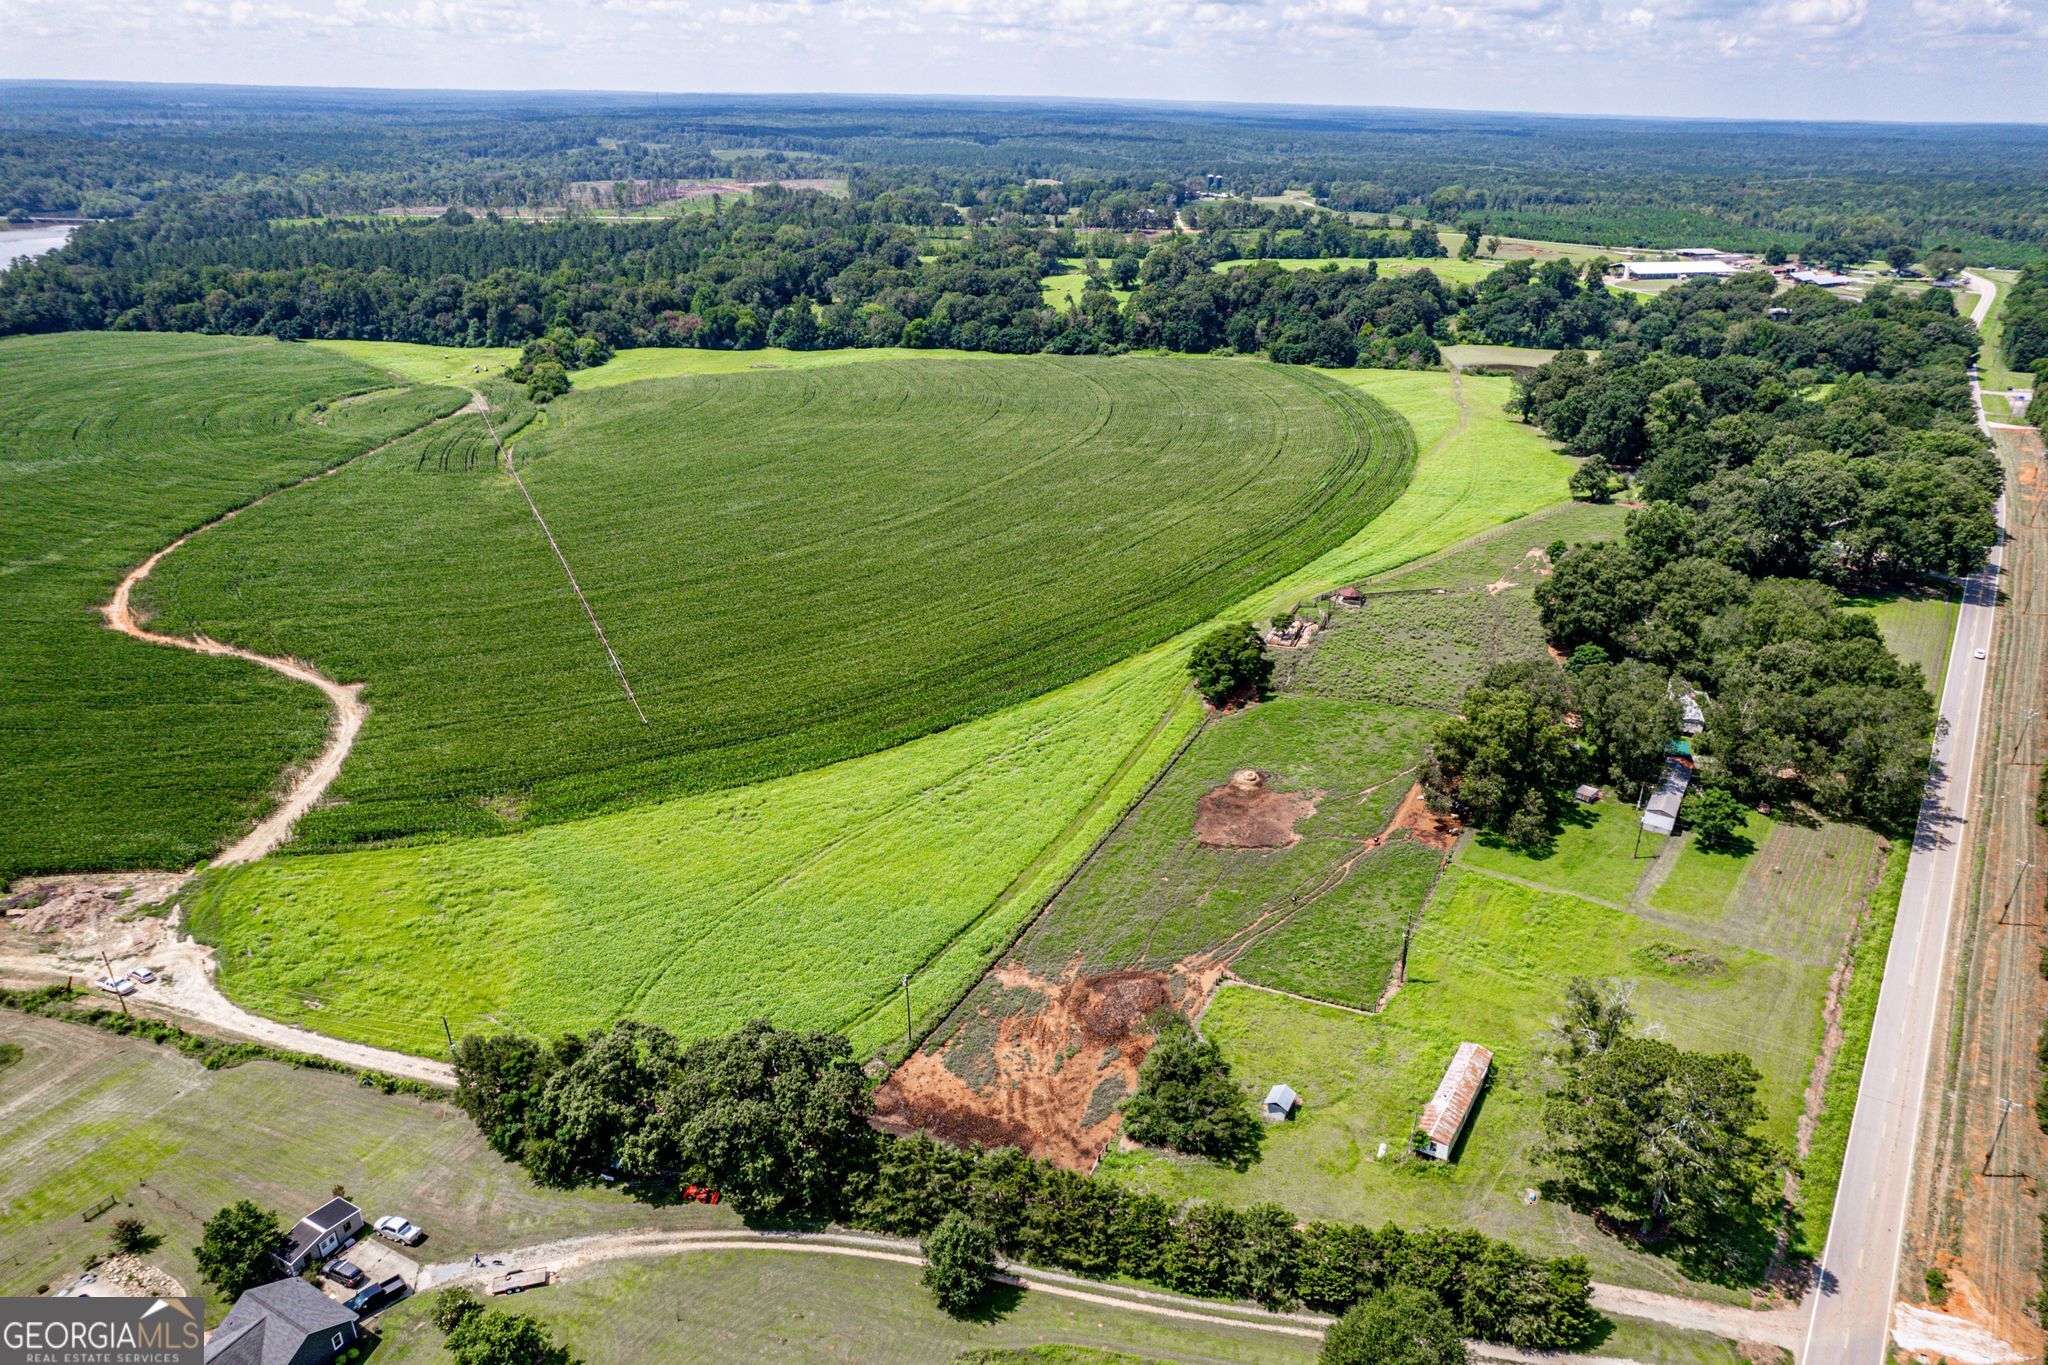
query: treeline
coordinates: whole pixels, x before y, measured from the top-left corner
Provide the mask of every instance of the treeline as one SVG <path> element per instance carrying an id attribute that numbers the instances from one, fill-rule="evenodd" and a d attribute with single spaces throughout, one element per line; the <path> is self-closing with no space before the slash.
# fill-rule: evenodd
<path id="1" fill-rule="evenodd" d="M 1481 215 L 1495 231 L 1614 245 L 1800 246 L 1811 239 L 1958 245 L 1982 263 L 2022 265 L 2048 236 L 2048 138 L 2031 128 L 1742 124 L 1360 110 L 1011 105 L 964 100 L 880 102 L 837 96 L 693 97 L 586 94 L 207 90 L 203 106 L 177 87 L 16 84 L 0 114 L 0 212 L 123 214 L 198 197 L 272 196 L 300 213 L 365 212 L 392 203 L 461 203 L 473 208 L 562 204 L 577 181 L 844 175 L 863 197 L 908 190 L 972 215 L 1131 230 L 1168 227 L 1176 210 L 1216 183 L 1237 195 L 1277 195 L 1304 185 L 1330 207 L 1453 221 Z"/>
<path id="2" fill-rule="evenodd" d="M 2010 369 L 2026 373 L 2048 372 L 2048 264 L 2036 263 L 2023 269 L 2004 301 L 2002 315 L 2002 336 L 2003 358 Z"/>
<path id="3" fill-rule="evenodd" d="M 1380 1228 L 1321 1222 L 1303 1226 L 1274 1204 L 1244 1209 L 1207 1202 L 1180 1204 L 1040 1162 L 1011 1149 L 961 1152 L 920 1137 L 888 1139 L 870 1129 L 870 1085 L 840 1034 L 784 1032 L 758 1020 L 727 1036 L 684 1045 L 659 1028 L 628 1021 L 589 1035 L 569 1035 L 550 1045 L 517 1034 L 464 1038 L 456 1047 L 457 1101 L 495 1150 L 522 1163 L 538 1183 L 561 1186 L 609 1175 L 705 1183 L 749 1219 L 800 1223 L 833 1220 L 906 1237 L 928 1234 L 952 1213 L 964 1213 L 993 1232 L 1002 1253 L 1041 1266 L 1145 1280 L 1187 1293 L 1337 1311 L 1388 1285 L 1410 1285 L 1436 1296 L 1470 1336 L 1531 1348 L 1566 1348 L 1585 1340 L 1597 1324 L 1583 1257 L 1538 1258 L 1469 1230 Z"/>
<path id="4" fill-rule="evenodd" d="M 1552 572 L 1536 591 L 1545 631 L 1572 668 L 1501 670 L 1476 689 L 1436 740 L 1429 777 L 1435 799 L 1523 842 L 1540 842 L 1561 811 L 1568 783 L 1600 777 L 1639 788 L 1657 774 L 1675 697 L 1697 695 L 1707 723 L 1694 742 L 1704 802 L 1725 791 L 1749 803 L 1796 804 L 1897 834 L 1914 823 L 1935 714 L 1924 677 L 1888 650 L 1871 618 L 1837 608 L 1837 587 L 1902 587 L 1979 568 L 1993 540 L 2000 469 L 1972 418 L 1966 373 L 1977 337 L 1939 291 L 1912 298 L 1882 289 L 1857 304 L 1806 288 L 1775 299 L 1767 278 L 1694 283 L 1660 296 L 1597 361 L 1571 350 L 1529 376 L 1517 396 L 1523 413 L 1584 457 L 1603 490 L 1612 471 L 1633 476 L 1643 500 L 1617 541 L 1551 548 Z"/>
<path id="5" fill-rule="evenodd" d="M 974 229 L 932 254 L 915 228 L 879 217 L 870 203 L 770 189 L 711 213 L 643 223 L 583 221 L 541 225 L 452 214 L 443 222 L 243 223 L 200 213 L 86 227 L 65 248 L 0 275 L 0 333 L 93 329 L 205 332 L 301 339 L 393 340 L 452 346 L 521 345 L 563 330 L 605 347 L 678 346 L 723 349 L 903 346 L 1013 353 L 1113 353 L 1140 348 L 1266 355 L 1285 364 L 1432 366 L 1447 339 L 1547 345 L 1599 345 L 1628 324 L 1634 305 L 1564 265 L 1511 264 L 1474 286 L 1448 285 L 1428 271 L 1381 277 L 1370 259 L 1364 268 L 1287 271 L 1267 262 L 1225 272 L 1215 268 L 1242 248 L 1230 233 L 1172 234 L 1145 246 L 1121 236 L 1003 226 Z M 1443 254 L 1433 231 L 1391 236 L 1334 226 L 1341 250 Z M 1063 309 L 1045 303 L 1039 281 L 1077 257 L 1097 263 L 1088 287 Z M 1111 286 L 1135 289 L 1120 303 Z"/>

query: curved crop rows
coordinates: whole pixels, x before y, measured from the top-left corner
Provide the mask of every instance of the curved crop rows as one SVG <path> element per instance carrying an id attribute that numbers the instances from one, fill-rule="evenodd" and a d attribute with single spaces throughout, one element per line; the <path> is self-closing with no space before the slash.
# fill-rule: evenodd
<path id="1" fill-rule="evenodd" d="M 891 746 L 1077 680 L 1196 624 L 1352 535 L 1405 486 L 1415 455 L 1407 424 L 1372 400 L 1307 372 L 1212 360 L 1041 358 L 907 362 L 644 383 L 569 397 L 517 440 L 520 470 L 640 695 L 649 723 L 636 719 L 517 492 L 489 463 L 442 456 L 461 436 L 454 422 L 323 481 L 321 496 L 263 506 L 180 552 L 147 585 L 164 627 L 312 660 L 330 675 L 364 679 L 371 716 L 330 806 L 306 817 L 296 848 L 334 847 L 435 832 L 488 832 L 795 772 Z"/>

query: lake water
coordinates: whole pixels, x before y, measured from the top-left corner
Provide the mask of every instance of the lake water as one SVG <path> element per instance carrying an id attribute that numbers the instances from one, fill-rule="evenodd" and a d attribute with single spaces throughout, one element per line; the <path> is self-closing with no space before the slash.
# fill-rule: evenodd
<path id="1" fill-rule="evenodd" d="M 72 225 L 32 225 L 18 228 L 0 227 L 0 271 L 18 261 L 47 253 L 65 244 L 74 229 Z"/>

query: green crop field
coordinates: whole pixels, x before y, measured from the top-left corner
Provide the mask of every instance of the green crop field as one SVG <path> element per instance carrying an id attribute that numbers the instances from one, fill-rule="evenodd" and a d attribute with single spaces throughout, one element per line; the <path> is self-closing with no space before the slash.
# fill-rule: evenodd
<path id="1" fill-rule="evenodd" d="M 1526 1203 L 1520 1194 L 1541 1177 L 1535 1148 L 1542 1091 L 1531 1048 L 1561 1002 L 1564 982 L 1575 973 L 1635 980 L 1637 1014 L 1682 1047 L 1747 1053 L 1763 1072 L 1770 1136 L 1790 1145 L 1820 1034 L 1827 966 L 1789 961 L 1722 940 L 1713 921 L 1681 928 L 1565 894 L 1541 891 L 1456 867 L 1448 871 L 1414 933 L 1406 983 L 1380 1016 L 1367 1016 L 1245 988 L 1224 988 L 1203 1017 L 1203 1032 L 1221 1044 L 1239 1083 L 1256 1094 L 1283 1080 L 1303 1096 L 1296 1119 L 1269 1130 L 1262 1160 L 1245 1173 L 1150 1152 L 1110 1154 L 1103 1170 L 1166 1195 L 1278 1201 L 1301 1216 L 1470 1226 L 1541 1251 L 1569 1247 L 1590 1257 L 1597 1278 L 1652 1287 L 1680 1287 L 1685 1278 L 1675 1265 L 1596 1232 L 1590 1221 L 1548 1202 Z M 1424 1164 L 1400 1158 L 1416 1119 L 1458 1043 L 1482 1042 L 1496 1051 L 1495 1077 L 1452 1164 Z M 1789 904 L 1788 916 L 1812 914 L 1804 904 Z"/>
<path id="2" fill-rule="evenodd" d="M 1186 640 L 1015 709 L 868 757 L 727 794 L 695 797 L 496 838 L 264 861 L 214 881 L 198 900 L 195 928 L 221 948 L 222 985 L 238 1003 L 338 1035 L 426 1053 L 438 1048 L 440 1011 L 460 1029 L 500 1020 L 543 1031 L 594 1025 L 629 1009 L 695 1037 L 764 1011 L 788 1025 L 846 1026 L 863 1052 L 901 1039 L 900 974 L 909 970 L 919 1019 L 944 1011 L 1156 772 L 1195 719 L 1182 684 Z M 1424 559 L 1454 542 L 1543 506 L 1577 514 L 1564 500 L 1569 463 L 1499 411 L 1507 381 L 1358 370 L 1344 375 L 1409 419 L 1425 443 L 1409 488 L 1374 523 L 1281 585 L 1287 601 L 1366 571 Z M 1256 615 L 1276 593 L 1268 588 L 1234 605 L 1226 615 Z"/>
<path id="3" fill-rule="evenodd" d="M 1043 1348 L 1045 1365 L 1124 1365 L 1141 1360 L 1211 1365 L 1314 1361 L 1319 1341 L 1253 1329 L 1186 1321 L 1024 1290 L 999 1290 L 987 1311 L 959 1320 L 939 1311 L 912 1266 L 789 1249 L 692 1252 L 662 1259 L 601 1264 L 570 1273 L 560 1284 L 519 1297 L 510 1309 L 541 1319 L 578 1358 L 589 1361 L 748 1362 L 882 1361 L 944 1365 L 972 1351 Z M 430 1300 L 409 1301 L 383 1316 L 378 1365 L 420 1365 L 449 1361 L 427 1316 Z"/>
<path id="4" fill-rule="evenodd" d="M 106 1252 L 108 1227 L 115 1217 L 136 1216 L 164 1240 L 150 1257 L 196 1294 L 203 1292 L 191 1257 L 201 1222 L 226 1203 L 245 1197 L 277 1210 L 287 1224 L 328 1199 L 337 1183 L 372 1217 L 401 1210 L 429 1233 L 421 1254 L 439 1261 L 565 1235 L 651 1226 L 677 1228 L 736 1223 L 725 1211 L 698 1205 L 658 1208 L 599 1190 L 547 1192 L 491 1152 L 454 1105 L 380 1094 L 347 1076 L 257 1061 L 213 1072 L 167 1048 L 52 1019 L 8 1015 L 4 1032 L 25 1051 L 22 1062 L 0 1071 L 0 1294 L 23 1295 L 69 1282 L 89 1251 Z M 109 1195 L 120 1203 L 90 1223 L 80 1212 Z"/>
<path id="5" fill-rule="evenodd" d="M 604 364 L 572 375 L 574 389 L 586 391 L 652 379 L 749 373 L 768 370 L 830 368 L 843 365 L 906 360 L 971 359 L 986 362 L 993 358 L 984 353 L 932 349 L 870 348 L 815 351 L 795 351 L 774 347 L 739 351 L 650 347 L 622 349 Z"/>
<path id="6" fill-rule="evenodd" d="M 1262 933 L 1232 964 L 1233 970 L 1248 981 L 1316 999 L 1361 1008 L 1374 1008 L 1388 982 L 1407 926 L 1423 904 L 1444 860 L 1437 851 L 1402 836 L 1363 857 L 1341 884 Z"/>
<path id="7" fill-rule="evenodd" d="M 169 627 L 311 660 L 333 677 L 363 681 L 370 719 L 327 804 L 301 822 L 300 847 L 314 849 L 426 833 L 481 833 L 780 776 L 882 749 L 1027 699 L 1162 642 L 1351 536 L 1401 491 L 1413 465 L 1411 437 L 1393 413 L 1311 373 L 1252 363 L 1025 359 L 881 364 L 622 386 L 559 400 L 517 443 L 526 481 L 634 687 L 642 724 L 519 493 L 488 464 L 464 479 L 420 475 L 420 454 L 403 443 L 322 483 L 319 495 L 266 504 L 186 547 L 152 578 L 147 603 Z"/>
<path id="8" fill-rule="evenodd" d="M 409 383 L 465 386 L 498 375 L 518 359 L 519 349 L 508 347 L 491 348 L 433 347 L 408 342 L 344 341 L 309 341 L 308 348 L 330 351 L 372 365 Z"/>
<path id="9" fill-rule="evenodd" d="M 452 389 L 394 388 L 389 376 L 342 356 L 305 347 L 187 335 L 69 334 L 0 341 L 0 561 L 7 585 L 0 597 L 0 869 L 0 884 L 26 872 L 133 866 L 180 866 L 209 855 L 265 808 L 282 769 L 318 750 L 328 722 L 324 703 L 312 690 L 240 661 L 206 658 L 125 638 L 105 629 L 98 611 L 124 574 L 179 535 L 224 512 L 457 408 L 465 397 Z"/>

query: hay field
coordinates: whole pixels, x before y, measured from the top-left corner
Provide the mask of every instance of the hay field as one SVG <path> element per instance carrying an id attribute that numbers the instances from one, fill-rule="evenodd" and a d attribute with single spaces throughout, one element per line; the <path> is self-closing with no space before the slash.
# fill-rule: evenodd
<path id="1" fill-rule="evenodd" d="M 1185 638 L 1028 704 L 881 753 L 762 785 L 486 839 L 271 860 L 217 881 L 199 900 L 198 931 L 222 947 L 223 988 L 242 1005 L 334 1034 L 425 1053 L 439 1048 L 439 1011 L 461 1028 L 502 1020 L 541 1030 L 592 1026 L 628 1009 L 694 1036 L 719 1030 L 764 1009 L 785 1024 L 847 1027 L 862 1052 L 901 1043 L 903 972 L 920 1022 L 944 1012 L 1170 756 L 1196 717 L 1184 685 Z M 1415 425 L 1425 445 L 1410 486 L 1387 512 L 1284 584 L 1347 582 L 1356 566 L 1423 559 L 1461 537 L 1564 499 L 1569 463 L 1499 412 L 1498 381 L 1456 381 L 1452 375 L 1356 372 L 1352 377 Z M 1228 616 L 1260 612 L 1271 587 L 1231 605 Z"/>
<path id="2" fill-rule="evenodd" d="M 151 646 L 107 631 L 97 611 L 125 573 L 180 534 L 278 487 L 358 454 L 464 403 L 457 390 L 396 386 L 389 375 L 334 353 L 264 342 L 199 336 L 76 333 L 0 341 L 0 668 L 0 884 L 27 872 L 185 865 L 210 854 L 264 810 L 282 769 L 317 752 L 328 724 L 325 706 L 312 690 L 247 664 Z"/>

